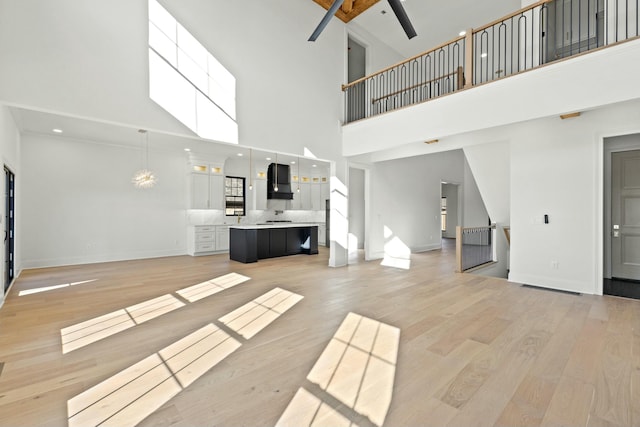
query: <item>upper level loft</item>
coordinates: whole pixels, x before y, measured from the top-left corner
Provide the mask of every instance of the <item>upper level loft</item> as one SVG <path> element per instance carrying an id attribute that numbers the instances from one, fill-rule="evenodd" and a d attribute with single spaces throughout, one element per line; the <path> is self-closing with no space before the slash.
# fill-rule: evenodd
<path id="1" fill-rule="evenodd" d="M 601 73 L 599 78 L 590 77 L 598 71 L 591 64 L 597 62 L 614 73 L 617 83 L 629 85 L 634 79 L 632 69 L 617 66 L 612 48 L 640 38 L 640 0 L 542 0 L 476 29 L 468 29 L 455 39 L 416 56 L 343 86 L 345 104 L 344 108 L 343 153 L 348 156 L 373 152 L 392 147 L 381 140 L 397 133 L 391 133 L 388 125 L 392 122 L 402 125 L 404 117 L 411 117 L 410 122 L 451 120 L 451 116 L 466 120 L 481 120 L 486 125 L 507 124 L 482 119 L 491 109 L 496 115 L 495 107 L 504 107 L 508 110 L 527 108 L 536 103 L 550 104 L 560 97 L 565 101 L 570 93 L 556 88 L 561 85 L 566 89 L 579 82 L 584 93 L 596 96 L 617 90 L 606 85 L 610 78 Z M 454 132 L 450 126 L 435 126 L 432 131 L 412 134 L 395 141 L 394 145 L 440 138 L 448 132 Z M 559 111 L 551 111 L 546 115 L 568 113 L 584 107 L 578 102 L 555 103 Z M 454 98 L 456 106 L 449 110 L 444 118 L 428 104 L 451 105 Z M 532 115 L 516 115 L 511 122 L 545 116 L 539 111 Z M 474 125 L 460 123 L 455 133 L 475 130 Z M 609 98 L 596 102 L 608 103 L 626 100 Z M 619 59 L 627 62 L 637 54 L 630 53 Z M 580 67 L 575 64 L 577 56 L 583 59 Z M 468 93 L 468 96 L 449 96 L 455 93 Z M 539 70 L 538 79 L 531 70 Z M 482 91 L 484 96 L 480 99 L 477 91 Z M 469 102 L 478 103 L 469 109 Z M 377 127 L 373 122 L 385 124 Z M 366 140 L 367 148 L 361 145 Z"/>

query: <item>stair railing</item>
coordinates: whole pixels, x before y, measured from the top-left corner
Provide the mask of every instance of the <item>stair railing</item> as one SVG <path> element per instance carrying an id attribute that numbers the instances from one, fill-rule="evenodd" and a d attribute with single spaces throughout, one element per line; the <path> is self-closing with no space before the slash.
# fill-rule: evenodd
<path id="1" fill-rule="evenodd" d="M 479 266 L 497 261 L 495 247 L 495 237 L 496 225 L 495 224 L 485 227 L 472 227 L 466 228 L 460 226 L 456 227 L 456 272 L 463 272 Z"/>

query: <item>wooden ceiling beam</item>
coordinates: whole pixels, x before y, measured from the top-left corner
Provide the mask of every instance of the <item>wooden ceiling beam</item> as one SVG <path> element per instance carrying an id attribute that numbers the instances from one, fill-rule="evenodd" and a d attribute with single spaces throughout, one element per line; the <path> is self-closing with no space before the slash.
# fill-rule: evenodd
<path id="1" fill-rule="evenodd" d="M 345 0 L 341 8 L 336 12 L 335 16 L 344 22 L 347 23 L 359 15 L 378 2 L 380 0 Z M 312 0 L 321 6 L 327 11 L 333 3 L 333 0 Z"/>

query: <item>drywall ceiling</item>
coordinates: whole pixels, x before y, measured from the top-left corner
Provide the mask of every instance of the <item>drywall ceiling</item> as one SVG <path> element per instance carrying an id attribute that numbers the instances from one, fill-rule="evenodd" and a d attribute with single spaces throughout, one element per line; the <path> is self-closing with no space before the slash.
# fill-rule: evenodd
<path id="1" fill-rule="evenodd" d="M 482 1 L 472 0 L 406 0 L 402 3 L 419 36 L 408 40 L 398 21 L 386 0 L 382 0 L 374 4 L 365 11 L 350 21 L 347 27 L 356 30 L 361 28 L 374 35 L 403 56 L 408 58 L 438 46 L 457 37 L 461 31 L 473 28 L 478 28 L 521 8 L 521 0 Z"/>
<path id="2" fill-rule="evenodd" d="M 21 133 L 41 135 L 53 138 L 66 138 L 84 142 L 141 148 L 145 142 L 137 128 L 67 116 L 14 107 L 9 107 Z M 195 136 L 175 135 L 149 130 L 148 134 L 150 150 L 167 152 L 184 153 L 185 158 L 189 155 L 184 149 L 190 149 L 189 153 L 195 157 L 212 158 L 233 158 L 241 154 L 245 156 L 249 154 L 248 147 L 205 140 Z M 300 157 L 295 155 L 284 153 L 278 153 L 278 163 L 289 163 L 293 161 L 299 161 L 303 167 L 315 164 L 319 166 L 328 167 L 328 163 L 317 159 Z M 275 153 L 256 149 L 252 149 L 253 160 L 257 162 L 264 161 L 269 157 L 275 160 Z M 57 133 L 52 129 L 59 129 L 63 133 Z"/>

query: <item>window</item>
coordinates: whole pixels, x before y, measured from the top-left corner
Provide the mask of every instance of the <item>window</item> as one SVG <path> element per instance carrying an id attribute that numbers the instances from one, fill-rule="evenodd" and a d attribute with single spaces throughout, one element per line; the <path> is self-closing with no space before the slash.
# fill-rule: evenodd
<path id="1" fill-rule="evenodd" d="M 235 90 L 236 86 L 235 77 L 194 37 L 165 9 L 155 0 L 149 0 L 149 60 L 150 98 L 201 137 L 225 142 L 238 143 L 238 132 L 236 120 Z"/>
<path id="2" fill-rule="evenodd" d="M 447 229 L 447 198 L 442 196 L 441 201 L 441 231 L 446 233 Z"/>
<path id="3" fill-rule="evenodd" d="M 241 177 L 226 176 L 225 179 L 225 212 L 226 216 L 245 216 L 245 178 Z"/>

